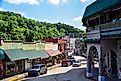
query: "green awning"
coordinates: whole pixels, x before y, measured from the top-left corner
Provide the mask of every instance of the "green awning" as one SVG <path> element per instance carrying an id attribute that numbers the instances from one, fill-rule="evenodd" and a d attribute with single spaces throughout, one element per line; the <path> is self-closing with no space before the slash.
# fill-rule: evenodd
<path id="1" fill-rule="evenodd" d="M 116 5 L 121 4 L 121 0 L 97 0 L 88 6 L 86 8 L 83 18 L 85 18 L 93 15 L 97 13 L 105 10 L 110 8 L 114 6 L 118 6 Z"/>
<path id="2" fill-rule="evenodd" d="M 0 60 L 4 59 L 5 57 L 4 50 L 0 49 Z"/>
<path id="3" fill-rule="evenodd" d="M 29 60 L 30 59 L 43 58 L 49 57 L 49 56 L 45 51 L 41 51 L 31 50 L 24 50 L 26 54 L 26 56 Z"/>
<path id="4" fill-rule="evenodd" d="M 88 43 L 100 43 L 100 39 L 87 39 L 83 42 Z"/>
<path id="5" fill-rule="evenodd" d="M 108 33 L 103 33 L 102 35 L 102 39 L 106 39 L 113 38 L 119 38 L 117 39 L 121 38 L 121 33 L 117 34 L 119 33 L 115 33 L 107 32 Z"/>
<path id="6" fill-rule="evenodd" d="M 48 53 L 44 50 L 40 50 L 42 51 L 36 51 L 40 53 L 42 59 L 45 58 L 49 57 Z"/>
<path id="7" fill-rule="evenodd" d="M 4 50 L 8 58 L 12 61 L 24 59 L 28 59 L 27 58 L 22 49 L 6 49 Z"/>
<path id="8" fill-rule="evenodd" d="M 45 58 L 49 57 L 48 53 L 44 50 L 39 51 L 33 50 L 29 50 L 15 49 L 3 49 L 5 50 L 0 49 L 0 59 L 10 59 L 12 61 L 24 59 L 32 59 L 41 58 Z"/>

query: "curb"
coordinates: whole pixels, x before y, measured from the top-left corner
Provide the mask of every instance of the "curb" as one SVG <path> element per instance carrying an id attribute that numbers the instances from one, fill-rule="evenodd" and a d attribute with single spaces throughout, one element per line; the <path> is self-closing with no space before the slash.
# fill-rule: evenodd
<path id="1" fill-rule="evenodd" d="M 49 68 L 47 69 L 50 70 L 60 67 L 58 66 L 53 66 Z"/>
<path id="2" fill-rule="evenodd" d="M 18 75 L 7 81 L 17 81 L 22 79 L 26 77 L 27 77 L 27 73 L 25 74 Z"/>
<path id="3" fill-rule="evenodd" d="M 16 76 L 8 80 L 9 81 L 17 81 L 22 79 L 28 76 L 28 74 L 26 73 L 24 74 L 16 75 Z M 48 70 L 51 70 L 59 67 L 59 65 L 57 66 L 53 66 L 48 68 Z"/>

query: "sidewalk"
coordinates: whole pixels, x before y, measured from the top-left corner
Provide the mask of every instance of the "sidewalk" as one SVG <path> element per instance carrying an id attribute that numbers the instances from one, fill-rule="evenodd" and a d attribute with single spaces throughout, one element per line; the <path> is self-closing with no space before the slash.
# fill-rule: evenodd
<path id="1" fill-rule="evenodd" d="M 98 69 L 94 69 L 96 70 L 93 70 L 93 77 L 91 78 L 86 77 L 86 76 L 85 74 L 85 78 L 86 78 L 93 81 L 98 81 L 98 73 L 99 75 Z M 119 78 L 114 78 L 110 76 L 105 76 L 105 81 L 121 81 L 121 80 L 117 79 Z M 86 72 L 84 73 L 86 74 Z"/>
<path id="2" fill-rule="evenodd" d="M 0 80 L 1 81 L 17 81 L 22 79 L 28 76 L 28 73 L 22 73 L 24 74 L 20 74 L 7 78 L 6 78 L 2 80 Z M 62 66 L 59 64 L 58 65 L 54 65 L 50 67 L 48 67 L 48 70 L 50 70 L 60 67 L 58 66 Z"/>

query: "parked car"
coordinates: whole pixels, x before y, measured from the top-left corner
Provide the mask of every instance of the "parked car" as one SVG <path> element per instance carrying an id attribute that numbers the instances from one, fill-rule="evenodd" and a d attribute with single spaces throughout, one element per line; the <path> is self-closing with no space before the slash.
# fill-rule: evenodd
<path id="1" fill-rule="evenodd" d="M 46 74 L 47 72 L 47 68 L 45 64 L 36 64 L 34 65 L 33 65 L 31 69 L 28 70 L 28 76 L 37 76 L 41 74 Z"/>
<path id="2" fill-rule="evenodd" d="M 71 66 L 76 67 L 82 66 L 81 65 L 81 61 L 79 60 L 72 63 L 74 64 Z"/>
<path id="3" fill-rule="evenodd" d="M 75 61 L 74 57 L 70 56 L 68 56 L 67 59 L 71 61 L 71 65 L 74 63 L 72 62 L 76 62 Z"/>
<path id="4" fill-rule="evenodd" d="M 65 59 L 67 60 L 62 60 L 61 66 L 62 64 L 63 68 L 64 66 L 67 67 L 72 65 L 72 61 L 69 59 Z"/>

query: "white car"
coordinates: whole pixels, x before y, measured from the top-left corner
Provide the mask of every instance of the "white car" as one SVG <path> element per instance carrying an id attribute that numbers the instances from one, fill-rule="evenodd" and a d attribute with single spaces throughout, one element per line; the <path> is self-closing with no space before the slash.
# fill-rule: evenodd
<path id="1" fill-rule="evenodd" d="M 46 74 L 47 72 L 47 68 L 45 64 L 35 64 L 35 66 L 34 64 L 30 70 L 29 68 L 28 75 L 29 76 L 36 76 L 42 74 Z"/>
<path id="2" fill-rule="evenodd" d="M 73 66 L 72 64 L 73 67 L 77 67 L 81 66 L 81 61 L 80 60 L 78 61 L 73 62 Z"/>

